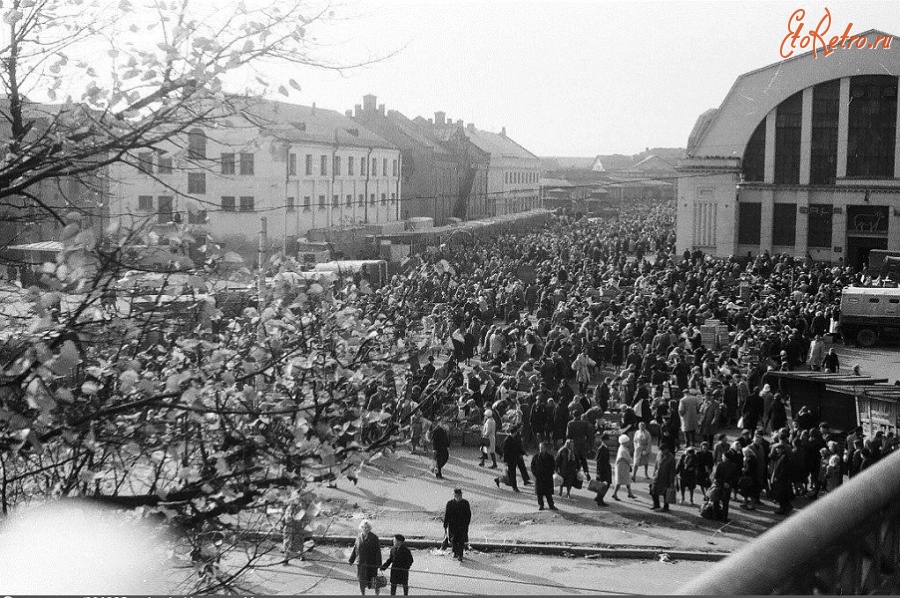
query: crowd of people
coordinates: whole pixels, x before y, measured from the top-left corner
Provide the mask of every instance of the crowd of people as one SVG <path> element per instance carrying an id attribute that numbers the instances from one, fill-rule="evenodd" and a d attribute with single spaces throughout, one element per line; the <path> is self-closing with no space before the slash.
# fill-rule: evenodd
<path id="1" fill-rule="evenodd" d="M 393 384 L 370 386 L 369 403 L 394 411 L 414 450 L 431 442 L 436 456 L 434 474 L 441 479 L 454 431 L 479 430 L 482 456 L 474 465 L 499 469 L 495 484 L 519 491 L 517 471 L 526 486 L 534 481 L 539 507 L 556 508 L 553 498 L 587 486 L 602 507 L 609 489 L 617 501 L 623 486 L 628 498 L 637 479 L 650 480 L 654 509 L 665 511 L 680 498 L 694 502 L 697 487 L 705 502 L 701 515 L 726 520 L 730 498 L 742 496 L 741 507 L 752 511 L 764 497 L 778 505 L 778 513 L 789 513 L 794 496 L 828 491 L 898 446 L 894 435 L 863 438 L 859 429 L 846 438 L 805 410 L 791 417 L 790 401 L 770 371 L 804 369 L 834 372 L 847 371 L 827 342 L 835 336 L 842 287 L 866 282 L 864 272 L 780 254 L 717 259 L 698 252 L 674 252 L 674 206 L 668 205 L 626 207 L 616 218 L 557 217 L 538 231 L 470 240 L 425 253 L 363 300 L 363 309 L 393 313 L 398 334 L 416 334 L 425 339 L 423 353 L 413 355 L 410 379 L 398 398 Z M 728 336 L 703 334 L 713 324 Z M 723 431 L 732 428 L 741 433 L 730 441 Z M 524 458 L 531 449 L 537 449 L 528 468 Z"/>

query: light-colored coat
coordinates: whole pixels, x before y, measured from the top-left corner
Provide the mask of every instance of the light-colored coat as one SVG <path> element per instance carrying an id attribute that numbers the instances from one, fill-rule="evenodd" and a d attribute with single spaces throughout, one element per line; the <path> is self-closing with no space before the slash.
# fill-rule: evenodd
<path id="1" fill-rule="evenodd" d="M 652 450 L 652 437 L 649 431 L 644 431 L 638 430 L 635 434 L 633 439 L 635 447 L 634 462 L 635 467 L 642 466 L 648 466 L 651 464 Z"/>
<path id="2" fill-rule="evenodd" d="M 633 457 L 627 446 L 620 443 L 616 458 L 615 481 L 615 485 L 630 485 L 632 473 Z"/>
<path id="3" fill-rule="evenodd" d="M 591 368 L 597 363 L 584 353 L 580 353 L 573 363 L 572 368 L 575 372 L 577 382 L 582 383 L 589 383 L 591 379 Z"/>
<path id="4" fill-rule="evenodd" d="M 694 395 L 689 394 L 681 399 L 679 406 L 679 413 L 681 420 L 682 431 L 687 432 L 695 432 L 699 424 L 699 416 L 700 400 Z"/>
<path id="5" fill-rule="evenodd" d="M 493 417 L 489 417 L 484 420 L 482 431 L 482 438 L 487 439 L 490 443 L 486 451 L 488 455 L 490 455 L 496 452 L 496 422 Z"/>

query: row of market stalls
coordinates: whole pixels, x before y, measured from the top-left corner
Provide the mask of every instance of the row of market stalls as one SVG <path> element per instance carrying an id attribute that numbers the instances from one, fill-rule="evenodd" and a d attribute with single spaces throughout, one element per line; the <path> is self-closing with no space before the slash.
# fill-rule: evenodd
<path id="1" fill-rule="evenodd" d="M 868 437 L 879 431 L 897 433 L 900 419 L 900 386 L 889 384 L 887 378 L 807 371 L 773 372 L 767 374 L 776 378 L 776 389 L 789 397 L 792 416 L 796 417 L 802 407 L 808 407 L 819 423 L 827 422 L 831 429 L 847 433 L 860 426 Z"/>

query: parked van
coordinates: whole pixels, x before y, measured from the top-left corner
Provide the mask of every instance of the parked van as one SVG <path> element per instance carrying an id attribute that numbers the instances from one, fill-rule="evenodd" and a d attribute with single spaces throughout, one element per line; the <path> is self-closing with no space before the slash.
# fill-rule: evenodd
<path id="1" fill-rule="evenodd" d="M 900 288 L 878 287 L 847 287 L 842 290 L 839 321 L 840 333 L 846 341 L 855 341 L 859 346 L 870 347 L 881 337 L 888 333 L 900 334 Z"/>

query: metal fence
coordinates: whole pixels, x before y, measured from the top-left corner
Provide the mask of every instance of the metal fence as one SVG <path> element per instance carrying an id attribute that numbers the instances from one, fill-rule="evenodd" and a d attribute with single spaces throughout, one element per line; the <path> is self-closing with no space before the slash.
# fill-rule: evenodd
<path id="1" fill-rule="evenodd" d="M 894 452 L 838 488 L 774 527 L 742 549 L 717 564 L 678 592 L 683 595 L 812 594 L 900 594 L 900 452 Z"/>

